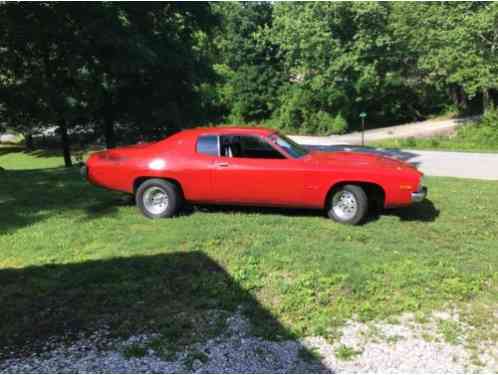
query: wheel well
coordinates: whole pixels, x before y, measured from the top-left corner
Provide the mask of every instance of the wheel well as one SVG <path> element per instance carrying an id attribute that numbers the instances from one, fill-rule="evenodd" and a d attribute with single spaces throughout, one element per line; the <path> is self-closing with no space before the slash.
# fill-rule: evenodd
<path id="1" fill-rule="evenodd" d="M 174 184 L 178 189 L 181 194 L 182 198 L 184 195 L 183 190 L 181 185 L 177 180 L 170 178 L 155 177 L 149 176 L 142 176 L 144 177 L 139 177 L 134 180 L 133 187 L 133 193 L 135 194 L 140 185 L 147 180 L 152 179 L 158 179 L 162 180 L 167 181 Z"/>
<path id="2" fill-rule="evenodd" d="M 337 183 L 330 188 L 325 198 L 324 207 L 327 208 L 330 202 L 330 199 L 333 193 L 343 186 L 348 185 L 356 185 L 362 187 L 366 194 L 370 204 L 374 204 L 374 207 L 379 208 L 383 208 L 385 201 L 385 192 L 383 188 L 379 185 L 373 183 L 354 181 L 343 181 L 338 183 Z"/>

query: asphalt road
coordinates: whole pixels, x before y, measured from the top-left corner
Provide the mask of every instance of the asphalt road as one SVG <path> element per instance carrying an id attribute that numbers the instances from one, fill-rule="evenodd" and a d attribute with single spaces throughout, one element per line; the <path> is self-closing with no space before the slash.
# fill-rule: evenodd
<path id="1" fill-rule="evenodd" d="M 405 152 L 416 154 L 408 161 L 416 164 L 421 171 L 428 175 L 458 177 L 494 180 L 498 180 L 498 154 L 484 153 L 451 152 L 437 151 L 427 151 L 405 150 Z"/>
<path id="2" fill-rule="evenodd" d="M 292 140 L 309 147 L 332 151 L 339 150 L 346 150 L 367 152 L 380 154 L 398 158 L 414 164 L 427 175 L 494 180 L 498 180 L 498 153 L 479 153 L 411 150 L 389 150 L 358 146 L 361 142 L 361 133 L 356 132 L 348 134 L 321 137 L 307 136 L 291 136 Z M 432 120 L 428 121 L 370 130 L 365 131 L 365 141 L 369 142 L 387 139 L 415 137 L 431 137 L 436 135 L 451 134 L 459 126 L 466 122 L 475 121 L 477 117 L 464 119 Z"/>
<path id="3" fill-rule="evenodd" d="M 410 150 L 391 150 L 357 146 L 345 145 L 319 146 L 321 145 L 308 145 L 309 147 L 327 151 L 341 151 L 345 150 L 355 152 L 368 152 L 397 158 L 406 161 L 415 165 L 425 174 L 431 176 L 442 176 L 479 179 L 494 180 L 498 180 L 498 153 L 480 153 L 458 152 L 434 151 Z"/>

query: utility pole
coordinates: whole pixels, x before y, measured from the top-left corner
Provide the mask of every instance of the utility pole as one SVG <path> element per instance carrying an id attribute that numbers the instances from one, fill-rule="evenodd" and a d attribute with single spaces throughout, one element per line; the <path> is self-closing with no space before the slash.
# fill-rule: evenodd
<path id="1" fill-rule="evenodd" d="M 365 146 L 364 132 L 365 130 L 365 119 L 367 116 L 368 115 L 364 112 L 361 112 L 359 116 L 361 119 L 362 128 L 361 131 L 361 145 L 364 146 Z"/>

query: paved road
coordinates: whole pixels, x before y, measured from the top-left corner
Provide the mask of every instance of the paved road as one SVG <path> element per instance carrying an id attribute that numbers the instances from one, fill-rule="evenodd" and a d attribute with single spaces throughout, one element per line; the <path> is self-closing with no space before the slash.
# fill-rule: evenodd
<path id="1" fill-rule="evenodd" d="M 315 148 L 332 151 L 341 150 L 360 151 L 380 154 L 398 158 L 414 164 L 427 175 L 498 180 L 498 153 L 478 153 L 408 150 L 389 150 L 358 146 L 361 142 L 361 134 L 356 132 L 344 135 L 323 137 L 301 136 L 290 136 L 298 143 Z M 438 121 L 428 121 L 365 131 L 365 138 L 367 142 L 389 139 L 415 137 L 427 137 L 451 133 L 459 126 L 468 121 L 475 121 L 477 117 L 464 119 L 454 119 Z"/>
<path id="2" fill-rule="evenodd" d="M 456 128 L 469 121 L 474 121 L 478 118 L 476 117 L 462 119 L 432 120 L 370 130 L 365 130 L 365 139 L 367 143 L 369 142 L 390 139 L 408 138 L 411 137 L 419 138 L 430 137 L 438 135 L 445 135 L 453 133 Z M 323 137 L 303 136 L 292 136 L 293 139 L 302 144 L 311 145 L 333 145 L 342 144 L 361 145 L 361 133 L 357 132 L 353 132 L 345 135 L 335 135 Z"/>
<path id="3" fill-rule="evenodd" d="M 435 151 L 379 149 L 368 147 L 345 145 L 321 146 L 317 145 L 310 147 L 326 151 L 356 151 L 374 153 L 397 158 L 411 163 L 415 165 L 428 176 L 444 176 L 493 180 L 498 180 L 498 153 L 476 153 Z"/>

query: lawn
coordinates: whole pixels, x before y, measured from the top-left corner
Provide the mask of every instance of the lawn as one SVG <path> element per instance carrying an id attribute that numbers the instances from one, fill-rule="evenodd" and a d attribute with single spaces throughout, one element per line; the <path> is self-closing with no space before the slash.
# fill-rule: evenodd
<path id="1" fill-rule="evenodd" d="M 38 153 L 27 154 L 18 149 L 3 150 L 0 158 L 0 220 L 0 356 L 13 348 L 30 348 L 49 336 L 66 336 L 106 327 L 112 335 L 124 336 L 141 332 L 155 332 L 160 334 L 157 344 L 167 349 L 211 336 L 223 329 L 223 316 L 241 307 L 251 320 L 254 333 L 273 338 L 322 334 L 333 340 L 344 321 L 353 317 L 364 321 L 393 318 L 408 310 L 423 314 L 435 309 L 458 308 L 468 323 L 474 326 L 482 339 L 497 340 L 495 317 L 498 289 L 498 186 L 496 182 L 447 178 L 428 178 L 430 201 L 405 209 L 388 211 L 359 227 L 339 225 L 327 219 L 319 212 L 267 209 L 193 208 L 174 219 L 154 221 L 145 219 L 125 197 L 90 185 L 81 179 L 76 168 L 62 168 L 62 159 Z"/>

